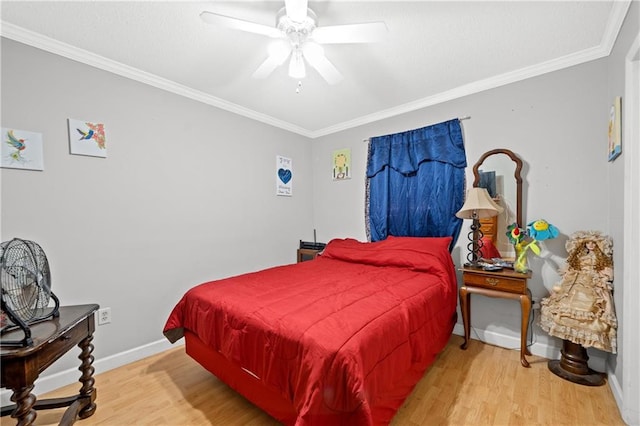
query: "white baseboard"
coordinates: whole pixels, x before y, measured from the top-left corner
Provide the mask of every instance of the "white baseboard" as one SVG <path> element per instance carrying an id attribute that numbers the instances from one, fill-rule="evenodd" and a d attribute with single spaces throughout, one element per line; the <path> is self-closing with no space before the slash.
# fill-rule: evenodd
<path id="1" fill-rule="evenodd" d="M 486 343 L 504 348 L 518 350 L 520 349 L 520 337 L 511 336 L 491 331 L 473 328 L 470 337 L 471 339 L 480 340 Z M 530 352 L 534 355 L 550 359 L 560 359 L 560 347 L 550 345 L 539 342 L 534 342 L 529 348 Z M 601 357 L 598 353 L 589 355 L 589 367 L 597 371 L 605 372 L 608 371 L 606 360 L 606 353 Z M 464 329 L 462 324 L 456 323 L 453 333 L 457 335 L 464 336 Z"/>
<path id="2" fill-rule="evenodd" d="M 640 407 L 633 403 L 627 404 L 627 409 L 624 404 L 622 388 L 621 384 L 612 370 L 608 368 L 607 372 L 608 376 L 608 383 L 616 401 L 618 407 L 621 412 L 621 415 L 625 423 L 630 426 L 636 426 L 640 425 Z"/>
<path id="3" fill-rule="evenodd" d="M 96 374 L 102 373 L 162 352 L 174 347 L 178 347 L 184 345 L 183 341 L 172 345 L 168 340 L 163 338 L 163 339 L 129 350 L 103 358 L 95 360 L 93 364 Z M 64 386 L 78 382 L 78 368 L 73 368 L 50 375 L 42 374 L 36 381 L 33 393 L 37 395 L 52 391 Z M 2 389 L 0 396 L 1 406 L 12 404 L 10 400 L 12 392 L 6 389 Z"/>
<path id="4" fill-rule="evenodd" d="M 511 336 L 491 331 L 481 329 L 473 328 L 470 338 L 482 341 L 489 344 L 509 349 L 520 350 L 520 337 Z M 550 359 L 560 359 L 560 348 L 538 342 L 534 342 L 529 348 L 530 352 L 534 355 Z M 598 362 L 597 357 L 592 357 L 589 362 L 593 361 L 593 368 L 599 371 L 605 371 L 605 358 Z M 464 336 L 464 329 L 462 324 L 456 323 L 453 333 L 457 335 Z"/>

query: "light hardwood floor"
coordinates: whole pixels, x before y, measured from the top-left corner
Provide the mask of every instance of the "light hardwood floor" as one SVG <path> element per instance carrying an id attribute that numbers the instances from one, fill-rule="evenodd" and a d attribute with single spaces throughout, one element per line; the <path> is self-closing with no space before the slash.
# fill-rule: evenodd
<path id="1" fill-rule="evenodd" d="M 546 360 L 535 356 L 528 357 L 532 367 L 528 370 L 520 365 L 518 351 L 494 347 L 472 339 L 466 352 L 458 348 L 463 338 L 453 335 L 448 345 L 415 388 L 393 420 L 392 426 L 439 425 L 624 425 L 609 386 L 590 387 L 573 384 L 554 375 L 547 369 Z M 185 354 L 184 348 L 180 347 L 96 376 L 97 410 L 93 416 L 77 422 L 79 426 L 102 425 L 249 425 L 258 426 L 279 424 L 218 380 Z M 39 411 L 36 425 L 53 425 L 58 423 L 63 409 Z M 41 397 L 65 396 L 77 393 L 80 385 L 71 385 Z M 2 424 L 12 424 L 11 419 L 4 416 Z"/>

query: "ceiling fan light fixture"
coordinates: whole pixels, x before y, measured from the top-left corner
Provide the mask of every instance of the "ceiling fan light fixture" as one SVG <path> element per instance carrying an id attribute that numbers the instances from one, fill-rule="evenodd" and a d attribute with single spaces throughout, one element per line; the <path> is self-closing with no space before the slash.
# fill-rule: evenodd
<path id="1" fill-rule="evenodd" d="M 374 22 L 323 26 L 317 27 L 317 16 L 308 6 L 308 0 L 284 0 L 284 6 L 276 15 L 276 24 L 275 28 L 266 25 L 226 16 L 213 12 L 203 11 L 200 15 L 204 22 L 229 28 L 268 36 L 278 40 L 268 47 L 268 55 L 252 75 L 255 78 L 266 78 L 289 58 L 289 65 L 288 76 L 298 79 L 306 78 L 306 62 L 328 83 L 332 85 L 341 81 L 343 76 L 325 55 L 324 50 L 320 44 L 336 44 L 367 43 L 382 40 L 388 31 L 385 22 Z"/>
<path id="2" fill-rule="evenodd" d="M 291 59 L 289 65 L 289 76 L 293 78 L 300 79 L 304 78 L 306 75 L 304 60 L 302 52 L 300 49 L 295 49 L 291 54 Z"/>
<path id="3" fill-rule="evenodd" d="M 276 28 L 282 32 L 290 41 L 294 46 L 302 45 L 313 32 L 316 28 L 316 15 L 311 9 L 307 9 L 305 17 L 301 20 L 297 21 L 287 14 L 285 8 L 282 8 L 278 13 L 276 19 Z"/>

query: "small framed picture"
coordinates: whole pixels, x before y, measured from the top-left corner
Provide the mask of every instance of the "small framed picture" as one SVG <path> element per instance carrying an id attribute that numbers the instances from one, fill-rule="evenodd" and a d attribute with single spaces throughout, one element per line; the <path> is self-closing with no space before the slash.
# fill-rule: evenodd
<path id="1" fill-rule="evenodd" d="M 608 161 L 614 161 L 621 153 L 622 148 L 621 143 L 621 97 L 616 97 L 610 108 L 608 130 Z"/>
<path id="2" fill-rule="evenodd" d="M 292 160 L 293 159 L 277 155 L 276 158 L 276 196 L 292 196 L 292 185 L 293 175 Z"/>
<path id="3" fill-rule="evenodd" d="M 29 131 L 10 128 L 2 128 L 1 155 L 1 167 L 8 168 L 31 170 L 36 170 L 40 171 L 44 170 L 43 161 L 43 134 Z"/>
<path id="4" fill-rule="evenodd" d="M 82 120 L 68 119 L 68 126 L 70 149 L 70 154 L 107 158 L 107 151 L 105 129 L 104 124 L 91 122 Z"/>
<path id="5" fill-rule="evenodd" d="M 351 178 L 351 151 L 349 148 L 347 148 L 334 151 L 332 157 L 333 161 L 333 165 L 332 176 L 334 181 L 345 180 Z"/>

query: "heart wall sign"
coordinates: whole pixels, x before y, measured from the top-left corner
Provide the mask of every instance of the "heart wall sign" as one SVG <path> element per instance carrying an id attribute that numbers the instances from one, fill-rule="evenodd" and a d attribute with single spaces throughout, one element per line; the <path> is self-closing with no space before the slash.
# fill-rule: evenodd
<path id="1" fill-rule="evenodd" d="M 292 176 L 291 170 L 281 168 L 279 169 L 278 170 L 278 176 L 281 182 L 285 184 L 286 184 L 291 180 Z"/>
<path id="2" fill-rule="evenodd" d="M 276 195 L 281 196 L 292 196 L 292 185 L 293 177 L 292 160 L 289 158 L 281 156 L 276 156 L 276 168 L 277 172 L 276 179 Z"/>

